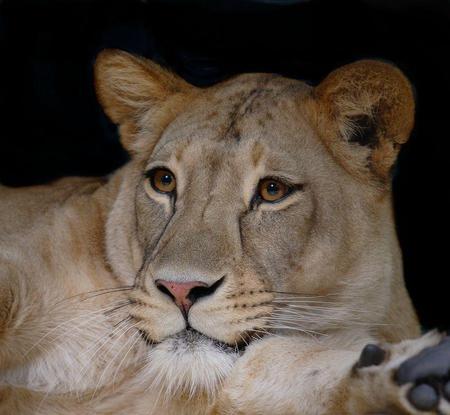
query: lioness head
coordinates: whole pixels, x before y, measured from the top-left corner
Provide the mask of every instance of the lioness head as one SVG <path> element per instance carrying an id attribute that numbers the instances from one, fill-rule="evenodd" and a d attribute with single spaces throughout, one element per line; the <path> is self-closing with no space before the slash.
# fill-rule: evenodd
<path id="1" fill-rule="evenodd" d="M 396 67 L 376 61 L 359 61 L 336 70 L 315 88 L 294 80 L 271 74 L 241 75 L 209 88 L 196 88 L 150 61 L 119 51 L 105 51 L 99 55 L 95 68 L 97 93 L 107 115 L 119 126 L 122 142 L 133 158 L 124 169 L 120 190 L 107 224 L 107 254 L 113 270 L 124 283 L 133 285 L 129 314 L 149 345 L 149 370 L 160 380 L 171 377 L 179 389 L 210 388 L 225 374 L 243 348 L 255 338 L 272 332 L 318 334 L 351 327 L 378 331 L 378 323 L 390 324 L 395 317 L 408 323 L 412 313 L 401 278 L 401 265 L 391 211 L 390 173 L 401 145 L 406 142 L 413 126 L 414 102 L 410 84 Z M 399 303 L 404 306 L 404 317 L 395 314 Z"/>

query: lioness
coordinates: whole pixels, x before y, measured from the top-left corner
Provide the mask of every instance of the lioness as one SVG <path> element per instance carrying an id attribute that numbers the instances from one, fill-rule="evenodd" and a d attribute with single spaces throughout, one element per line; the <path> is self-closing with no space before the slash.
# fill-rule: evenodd
<path id="1" fill-rule="evenodd" d="M 450 361 L 450 341 L 435 332 L 419 338 L 418 322 L 403 282 L 401 257 L 394 226 L 389 175 L 401 145 L 406 142 L 413 125 L 414 102 L 410 84 L 396 67 L 376 61 L 359 61 L 336 70 L 314 89 L 302 82 L 270 74 L 245 74 L 206 89 L 195 88 L 152 62 L 121 51 L 103 51 L 95 64 L 96 91 L 106 113 L 119 127 L 122 142 L 132 157 L 129 163 L 106 179 L 64 179 L 50 185 L 18 189 L 0 188 L 0 356 L 0 414 L 137 414 L 386 414 L 450 413 L 450 383 L 446 383 Z"/>

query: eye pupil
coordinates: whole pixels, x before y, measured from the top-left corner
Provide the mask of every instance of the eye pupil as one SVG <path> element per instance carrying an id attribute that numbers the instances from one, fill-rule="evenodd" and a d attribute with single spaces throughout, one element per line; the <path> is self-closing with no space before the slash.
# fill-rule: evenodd
<path id="1" fill-rule="evenodd" d="M 279 185 L 275 182 L 269 182 L 267 185 L 267 191 L 269 194 L 274 196 L 278 194 L 280 190 Z"/>
<path id="2" fill-rule="evenodd" d="M 166 174 L 162 176 L 160 180 L 163 185 L 170 185 L 172 182 L 172 176 L 170 174 Z"/>

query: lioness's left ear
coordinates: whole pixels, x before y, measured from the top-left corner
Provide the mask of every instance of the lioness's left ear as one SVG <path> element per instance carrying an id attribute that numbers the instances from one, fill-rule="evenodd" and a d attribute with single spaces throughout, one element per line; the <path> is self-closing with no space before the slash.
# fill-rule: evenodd
<path id="1" fill-rule="evenodd" d="M 139 144 L 135 141 L 142 127 L 156 129 L 164 127 L 182 106 L 186 104 L 195 88 L 177 76 L 149 60 L 120 50 L 103 50 L 97 57 L 94 69 L 95 87 L 98 98 L 105 112 L 112 121 L 118 125 L 122 144 L 129 152 L 134 153 L 139 151 Z M 146 137 L 151 141 L 152 132 L 147 132 Z M 159 133 L 154 131 L 153 137 Z"/>
<path id="2" fill-rule="evenodd" d="M 365 179 L 369 178 L 381 183 L 389 183 L 390 172 L 402 144 L 408 140 L 414 121 L 414 100 L 412 88 L 409 82 L 399 69 L 389 64 L 377 61 L 363 60 L 340 68 L 334 71 L 313 90 L 314 111 L 319 134 L 336 159 L 351 173 Z"/>

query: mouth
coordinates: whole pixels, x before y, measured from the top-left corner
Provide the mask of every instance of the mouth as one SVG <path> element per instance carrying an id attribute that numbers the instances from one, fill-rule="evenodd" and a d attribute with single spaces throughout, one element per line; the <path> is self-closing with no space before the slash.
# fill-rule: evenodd
<path id="1" fill-rule="evenodd" d="M 251 341 L 242 341 L 233 345 L 228 344 L 216 339 L 210 337 L 190 327 L 187 328 L 170 337 L 172 347 L 175 351 L 181 348 L 185 350 L 198 348 L 201 345 L 207 344 L 220 351 L 229 354 L 243 354 Z M 157 345 L 158 343 L 151 340 L 146 332 L 142 330 L 139 330 L 140 335 L 148 346 L 151 347 Z"/>

